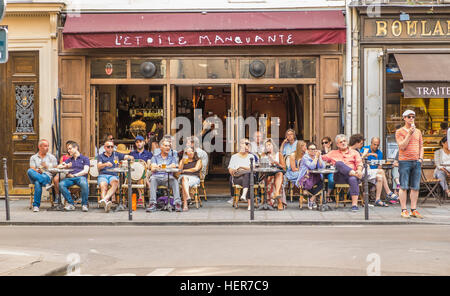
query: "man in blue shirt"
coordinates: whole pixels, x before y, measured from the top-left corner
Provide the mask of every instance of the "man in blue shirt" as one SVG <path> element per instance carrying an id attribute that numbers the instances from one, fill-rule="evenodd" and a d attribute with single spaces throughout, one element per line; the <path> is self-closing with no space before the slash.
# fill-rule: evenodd
<path id="1" fill-rule="evenodd" d="M 147 165 L 147 167 L 151 167 L 149 162 L 153 156 L 153 154 L 147 150 L 145 148 L 145 140 L 142 136 L 138 135 L 135 139 L 135 143 L 136 149 L 129 153 L 135 160 L 144 160 Z M 144 202 L 144 189 L 138 188 L 139 198 L 137 204 L 139 206 L 143 206 Z M 138 184 L 144 184 L 144 180 L 142 179 L 138 181 Z M 150 185 L 147 178 L 145 180 L 146 185 L 149 187 Z"/>
<path id="2" fill-rule="evenodd" d="M 157 186 L 166 186 L 169 179 L 169 185 L 172 189 L 174 197 L 174 203 L 176 212 L 181 212 L 181 199 L 179 191 L 179 184 L 176 178 L 170 173 L 161 172 L 160 169 L 164 167 L 171 168 L 176 168 L 178 165 L 178 161 L 176 156 L 168 155 L 171 149 L 171 145 L 170 141 L 166 139 L 162 139 L 160 143 L 161 153 L 152 157 L 151 162 L 151 170 L 152 174 L 150 178 L 150 201 L 148 209 L 147 207 L 147 212 L 152 212 L 156 211 Z"/>
<path id="3" fill-rule="evenodd" d="M 295 130 L 291 129 L 288 129 L 285 134 L 285 140 L 283 141 L 281 145 L 280 150 L 281 151 L 283 156 L 291 155 L 292 153 L 296 151 L 297 146 L 297 142 Z"/>
<path id="4" fill-rule="evenodd" d="M 104 206 L 105 212 L 109 212 L 112 205 L 112 202 L 108 200 L 114 195 L 119 185 L 119 180 L 118 173 L 107 171 L 110 169 L 115 168 L 119 166 L 119 162 L 125 159 L 133 160 L 134 159 L 131 155 L 126 155 L 114 151 L 114 145 L 113 141 L 105 141 L 105 152 L 98 155 L 98 161 L 97 166 L 99 173 L 97 180 L 101 191 L 101 199 L 99 202 L 100 206 Z M 110 189 L 108 191 L 108 185 L 111 185 Z"/>
<path id="5" fill-rule="evenodd" d="M 69 191 L 68 187 L 75 185 L 79 186 L 81 190 L 82 206 L 82 211 L 87 213 L 88 209 L 88 192 L 89 192 L 87 179 L 86 177 L 89 171 L 90 163 L 89 158 L 83 155 L 79 151 L 79 145 L 75 142 L 73 142 L 68 145 L 68 152 L 70 156 L 61 166 L 63 168 L 70 168 L 71 172 L 66 175 L 66 178 L 59 182 L 59 187 L 60 191 L 68 203 L 68 204 L 64 209 L 67 211 L 74 211 L 75 209 L 74 202 Z"/>
<path id="6" fill-rule="evenodd" d="M 388 200 L 397 200 L 398 196 L 391 191 L 388 184 L 385 172 L 379 165 L 370 165 L 368 170 L 369 182 L 376 184 L 376 195 L 375 206 L 382 206 L 386 207 L 388 205 L 380 200 L 383 186 L 386 192 Z M 380 143 L 380 139 L 377 137 L 373 137 L 371 140 L 371 145 L 362 147 L 360 152 L 365 156 L 367 156 L 368 161 L 375 160 L 383 160 L 383 152 L 379 149 Z"/>

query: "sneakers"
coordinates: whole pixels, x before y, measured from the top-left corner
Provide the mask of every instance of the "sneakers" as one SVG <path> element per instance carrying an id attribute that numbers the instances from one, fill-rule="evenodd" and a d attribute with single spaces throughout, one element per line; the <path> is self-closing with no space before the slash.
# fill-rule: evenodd
<path id="1" fill-rule="evenodd" d="M 106 200 L 102 199 L 98 202 L 98 203 L 100 207 L 105 207 L 106 205 Z"/>
<path id="2" fill-rule="evenodd" d="M 63 210 L 68 211 L 75 211 L 75 206 L 71 204 L 69 204 L 63 208 L 65 209 Z"/>
<path id="3" fill-rule="evenodd" d="M 410 216 L 415 218 L 424 219 L 424 218 L 417 210 L 413 210 L 412 209 L 411 214 Z"/>
<path id="4" fill-rule="evenodd" d="M 228 203 L 232 205 L 233 205 L 234 199 L 235 198 L 231 198 L 226 202 Z"/>
<path id="5" fill-rule="evenodd" d="M 39 207 L 35 207 L 37 206 L 33 207 L 33 212 L 39 212 Z"/>
<path id="6" fill-rule="evenodd" d="M 311 210 L 313 209 L 313 202 L 311 202 L 308 198 L 308 209 Z"/>
<path id="7" fill-rule="evenodd" d="M 156 212 L 156 205 L 154 204 L 149 204 L 149 206 L 146 210 L 146 212 Z"/>
<path id="8" fill-rule="evenodd" d="M 83 205 L 82 207 L 82 211 L 84 212 L 88 212 L 88 206 L 87 205 Z"/>
<path id="9" fill-rule="evenodd" d="M 352 206 L 351 211 L 353 212 L 357 212 L 359 210 L 357 206 Z"/>
<path id="10" fill-rule="evenodd" d="M 403 210 L 401 213 L 401 217 L 404 218 L 410 218 L 410 215 L 408 211 L 407 210 Z"/>
<path id="11" fill-rule="evenodd" d="M 107 201 L 105 207 L 105 211 L 107 214 L 110 210 L 112 205 L 112 202 L 111 201 Z"/>
<path id="12" fill-rule="evenodd" d="M 175 211 L 178 212 L 182 212 L 182 207 L 180 203 L 176 203 L 178 204 L 175 204 Z"/>

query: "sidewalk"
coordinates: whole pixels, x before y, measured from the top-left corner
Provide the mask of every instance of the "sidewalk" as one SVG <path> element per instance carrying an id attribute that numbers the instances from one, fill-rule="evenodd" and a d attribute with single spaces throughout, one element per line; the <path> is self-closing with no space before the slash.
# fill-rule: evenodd
<path id="1" fill-rule="evenodd" d="M 250 224 L 298 224 L 311 225 L 320 224 L 324 225 L 335 224 L 410 224 L 414 223 L 425 224 L 445 224 L 450 225 L 450 202 L 441 206 L 430 200 L 424 205 L 419 204 L 418 210 L 426 218 L 422 220 L 414 218 L 406 219 L 400 217 L 400 205 L 395 205 L 387 208 L 375 207 L 369 207 L 369 221 L 365 221 L 364 208 L 355 213 L 350 211 L 350 205 L 336 209 L 334 204 L 330 204 L 333 210 L 324 212 L 313 210 L 308 210 L 305 203 L 300 211 L 298 201 L 289 202 L 286 211 L 255 211 L 255 219 L 250 222 L 250 213 L 243 203 L 239 209 L 234 209 L 226 202 L 228 198 L 210 197 L 200 209 L 192 208 L 187 212 L 163 212 L 147 213 L 143 208 L 139 208 L 134 212 L 132 221 L 128 221 L 128 211 L 105 213 L 103 208 L 97 208 L 97 203 L 91 200 L 89 213 L 82 212 L 78 205 L 76 211 L 72 212 L 46 211 L 49 206 L 49 202 L 43 202 L 39 212 L 35 213 L 29 210 L 29 200 L 19 199 L 10 200 L 11 220 L 6 222 L 5 203 L 4 199 L 0 199 L 0 225 L 127 225 L 131 224 L 140 225 L 207 225 Z"/>

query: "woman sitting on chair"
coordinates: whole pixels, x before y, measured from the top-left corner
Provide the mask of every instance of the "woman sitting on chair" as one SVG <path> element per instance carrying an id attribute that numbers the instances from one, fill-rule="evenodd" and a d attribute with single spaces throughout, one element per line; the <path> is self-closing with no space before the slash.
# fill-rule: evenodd
<path id="1" fill-rule="evenodd" d="M 277 148 L 273 140 L 269 138 L 264 143 L 264 153 L 262 154 L 261 161 L 266 158 L 272 167 L 273 166 L 283 170 L 283 172 L 278 172 L 270 174 L 266 174 L 266 182 L 267 188 L 266 190 L 268 203 L 273 206 L 277 205 L 278 210 L 284 210 L 287 204 L 283 184 L 283 177 L 286 167 L 284 159 L 281 153 Z"/>
<path id="2" fill-rule="evenodd" d="M 182 190 L 183 211 L 188 211 L 188 202 L 191 198 L 189 193 L 189 189 L 200 184 L 200 171 L 202 167 L 202 163 L 197 154 L 190 146 L 185 148 L 184 153 L 188 157 L 186 158 L 182 157 L 182 158 L 179 164 L 179 168 L 181 174 L 177 183 L 181 184 Z"/>
<path id="3" fill-rule="evenodd" d="M 326 165 L 321 156 L 321 151 L 317 149 L 316 145 L 313 143 L 308 143 L 307 148 L 307 153 L 304 155 L 300 165 L 299 174 L 298 178 L 296 182 L 296 186 L 302 188 L 311 195 L 311 198 L 308 198 L 308 208 L 311 210 L 317 208 L 316 198 L 321 192 L 323 188 L 323 176 L 320 174 L 312 174 L 308 171 L 311 170 L 325 168 Z"/>
<path id="4" fill-rule="evenodd" d="M 306 151 L 306 142 L 302 140 L 298 140 L 297 142 L 296 151 L 295 151 L 286 158 L 286 163 L 287 167 L 286 176 L 287 180 L 294 182 L 298 179 L 299 170 L 300 166 L 300 163 Z"/>
<path id="5" fill-rule="evenodd" d="M 449 198 L 450 192 L 448 185 L 447 178 L 450 178 L 450 151 L 448 145 L 448 140 L 446 136 L 441 139 L 440 143 L 441 149 L 435 151 L 435 162 L 436 168 L 434 173 L 434 177 L 440 180 L 440 184 L 442 188 Z M 448 166 L 442 166 L 446 164 Z"/>

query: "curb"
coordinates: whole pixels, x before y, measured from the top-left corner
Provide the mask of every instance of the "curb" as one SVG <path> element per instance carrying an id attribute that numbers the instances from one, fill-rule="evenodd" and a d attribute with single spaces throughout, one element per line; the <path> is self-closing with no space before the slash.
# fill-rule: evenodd
<path id="1" fill-rule="evenodd" d="M 65 264 L 60 267 L 45 273 L 40 276 L 63 276 L 65 272 L 66 272 L 69 265 L 70 264 Z"/>
<path id="2" fill-rule="evenodd" d="M 402 221 L 332 221 L 328 220 L 320 221 L 273 221 L 268 220 L 264 221 L 135 221 L 128 221 L 94 222 L 75 222 L 71 221 L 65 222 L 26 222 L 22 221 L 14 222 L 0 222 L 0 226 L 210 226 L 233 225 L 240 226 L 259 225 L 263 226 L 284 225 L 314 226 L 319 225 L 331 226 L 336 225 L 358 225 L 362 226 L 367 225 L 446 225 L 450 226 L 450 222 L 436 222 Z"/>

